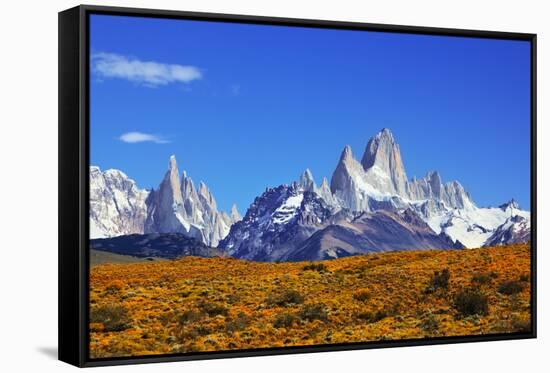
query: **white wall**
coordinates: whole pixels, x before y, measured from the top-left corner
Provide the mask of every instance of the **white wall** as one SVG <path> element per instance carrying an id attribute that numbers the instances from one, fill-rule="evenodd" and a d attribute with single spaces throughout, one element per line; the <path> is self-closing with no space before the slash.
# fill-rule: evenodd
<path id="1" fill-rule="evenodd" d="M 57 100 L 57 12 L 78 4 L 74 1 L 12 1 L 2 2 L 0 29 L 0 153 L 1 180 L 0 185 L 0 366 L 3 372 L 70 370 L 69 366 L 55 360 L 57 321 Z M 339 0 L 330 2 L 295 0 L 194 0 L 180 1 L 158 0 L 90 1 L 95 4 L 322 19 L 538 33 L 539 60 L 538 93 L 539 113 L 539 191 L 550 190 L 548 166 L 550 152 L 544 146 L 550 139 L 548 126 L 549 48 L 550 27 L 544 7 L 545 1 L 465 0 L 451 2 L 438 0 L 364 1 Z M 117 371 L 175 371 L 183 369 L 187 372 L 294 372 L 331 372 L 347 370 L 434 372 L 519 372 L 538 371 L 550 349 L 548 341 L 547 299 L 549 275 L 547 247 L 550 204 L 547 195 L 539 193 L 539 340 L 467 344 L 270 357 L 265 357 L 111 368 Z"/>

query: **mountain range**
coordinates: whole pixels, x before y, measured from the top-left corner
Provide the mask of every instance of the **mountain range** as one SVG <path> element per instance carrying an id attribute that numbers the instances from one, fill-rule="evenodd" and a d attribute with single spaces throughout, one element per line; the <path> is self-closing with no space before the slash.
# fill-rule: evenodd
<path id="1" fill-rule="evenodd" d="M 181 180 L 175 156 L 171 156 L 167 172 L 157 189 L 147 190 L 139 189 L 134 181 L 120 170 L 109 170 L 102 172 L 98 167 L 90 166 L 90 239 L 105 238 L 133 234 L 164 233 L 180 233 L 214 248 L 229 232 L 230 226 L 242 218 L 234 204 L 229 214 L 223 211 L 218 211 L 216 201 L 206 184 L 201 182 L 197 191 L 192 180 L 183 170 Z"/>
<path id="2" fill-rule="evenodd" d="M 90 221 L 91 239 L 133 234 L 178 233 L 219 250 L 225 255 L 257 261 L 288 261 L 329 259 L 370 252 L 401 250 L 475 248 L 490 245 L 496 245 L 530 241 L 530 213 L 524 210 L 513 200 L 497 207 L 478 207 L 459 181 L 443 182 L 438 172 L 430 172 L 420 179 L 408 179 L 398 145 L 390 129 L 383 129 L 368 141 L 361 162 L 355 158 L 349 146 L 344 147 L 330 181 L 324 178 L 318 187 L 310 170 L 306 169 L 296 182 L 269 188 L 251 204 L 242 219 L 235 205 L 229 214 L 217 210 L 215 198 L 206 185 L 201 182 L 197 190 L 185 172 L 180 176 L 174 155 L 170 158 L 168 170 L 158 189 L 148 191 L 139 189 L 134 182 L 119 170 L 100 171 L 97 167 L 90 167 Z"/>

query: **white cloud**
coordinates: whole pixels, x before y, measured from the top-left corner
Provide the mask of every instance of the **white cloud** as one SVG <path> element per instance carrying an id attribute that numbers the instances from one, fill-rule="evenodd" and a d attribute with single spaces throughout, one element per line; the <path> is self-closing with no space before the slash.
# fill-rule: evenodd
<path id="1" fill-rule="evenodd" d="M 188 83 L 202 78 L 202 73 L 197 67 L 174 64 L 168 64 L 152 61 L 142 61 L 138 59 L 117 54 L 100 52 L 92 54 L 91 59 L 91 67 L 92 71 L 102 78 L 114 78 L 125 79 L 145 86 L 154 87 L 175 83 Z"/>
<path id="2" fill-rule="evenodd" d="M 127 143 L 151 142 L 157 143 L 158 144 L 162 144 L 169 143 L 169 141 L 158 136 L 150 134 L 138 132 L 129 132 L 123 134 L 119 137 L 119 141 L 120 140 Z"/>

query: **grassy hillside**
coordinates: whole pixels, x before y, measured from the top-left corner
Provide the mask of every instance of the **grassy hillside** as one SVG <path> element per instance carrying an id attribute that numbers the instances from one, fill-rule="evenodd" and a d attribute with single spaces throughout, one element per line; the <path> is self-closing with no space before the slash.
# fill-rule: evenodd
<path id="1" fill-rule="evenodd" d="M 526 331 L 530 330 L 530 262 L 529 245 L 517 245 L 472 250 L 396 252 L 367 255 L 313 263 L 261 263 L 225 258 L 207 258 L 187 257 L 180 260 L 119 265 L 106 263 L 91 269 L 91 357 L 100 357 L 191 352 L 386 340 Z"/>
<path id="2" fill-rule="evenodd" d="M 164 260 L 159 258 L 150 258 L 150 259 L 134 257 L 135 256 L 123 255 L 102 251 L 90 249 L 90 263 L 91 267 L 95 267 L 95 266 L 109 263 L 114 264 L 123 264 L 136 263 L 149 262 L 151 261 Z"/>

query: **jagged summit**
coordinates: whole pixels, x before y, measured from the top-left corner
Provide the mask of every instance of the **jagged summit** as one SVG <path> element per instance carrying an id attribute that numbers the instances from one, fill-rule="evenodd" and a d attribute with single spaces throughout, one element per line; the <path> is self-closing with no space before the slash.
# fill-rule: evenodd
<path id="1" fill-rule="evenodd" d="M 386 201 L 397 198 L 403 202 L 410 201 L 417 201 L 433 199 L 442 203 L 449 208 L 466 208 L 474 205 L 469 195 L 464 189 L 461 184 L 455 181 L 444 184 L 440 175 L 437 171 L 431 171 L 423 178 L 419 179 L 415 177 L 408 181 L 399 145 L 390 129 L 385 128 L 369 139 L 360 164 L 355 160 L 349 146 L 345 147 L 331 180 L 331 191 L 343 202 L 343 206 L 358 211 L 367 210 L 374 205 L 379 205 L 378 201 Z M 395 205 L 395 201 L 391 203 Z"/>
<path id="2" fill-rule="evenodd" d="M 233 222 L 237 222 L 243 219 L 239 212 L 236 204 L 234 203 L 233 203 L 230 214 L 230 217 Z"/>
<path id="3" fill-rule="evenodd" d="M 224 212 L 218 211 L 215 198 L 205 183 L 200 182 L 198 192 L 191 178 L 183 171 L 180 178 L 177 162 L 175 155 L 170 155 L 168 163 L 168 168 L 158 188 L 150 191 L 141 190 L 136 187 L 135 183 L 120 171 L 114 170 L 103 172 L 96 166 L 90 166 L 91 189 L 93 193 L 90 198 L 91 208 L 90 216 L 92 229 L 91 238 L 110 237 L 134 233 L 181 233 L 188 237 L 195 238 L 207 245 L 214 246 L 228 234 L 230 226 L 240 218 L 236 206 L 231 216 Z"/>
<path id="4" fill-rule="evenodd" d="M 346 144 L 341 154 L 340 161 L 341 162 L 348 160 L 353 159 L 353 155 L 351 146 Z"/>
<path id="5" fill-rule="evenodd" d="M 168 170 L 166 175 L 170 175 L 176 173 L 174 174 L 178 176 L 179 179 L 179 172 L 175 155 L 171 155 L 169 158 L 168 166 Z"/>
<path id="6" fill-rule="evenodd" d="M 149 192 L 138 188 L 134 180 L 130 179 L 126 174 L 119 170 L 111 169 L 102 172 L 100 168 L 96 166 L 90 166 L 90 238 L 98 238 L 143 232 L 143 225 L 146 218 L 146 206 L 145 202 Z"/>
<path id="7" fill-rule="evenodd" d="M 309 181 L 313 181 L 313 176 L 309 168 L 306 168 L 306 169 L 301 176 L 304 179 Z"/>
<path id="8" fill-rule="evenodd" d="M 346 145 L 334 172 L 331 179 L 330 188 L 334 197 L 341 201 L 342 206 L 350 209 L 354 211 L 361 211 L 368 210 L 368 196 L 370 192 L 376 193 L 376 190 L 366 181 L 366 174 L 362 166 L 353 156 L 350 145 Z"/>
<path id="9" fill-rule="evenodd" d="M 374 138 L 383 139 L 388 139 L 388 140 L 393 142 L 394 140 L 392 131 L 388 128 L 382 128 L 374 137 Z"/>
<path id="10" fill-rule="evenodd" d="M 519 210 L 520 209 L 520 205 L 519 204 L 515 199 L 511 199 L 511 200 L 499 206 L 499 208 L 505 211 L 509 209 L 515 209 Z"/>
<path id="11" fill-rule="evenodd" d="M 304 171 L 300 177 L 299 182 L 299 187 L 307 191 L 314 191 L 318 188 L 317 187 L 312 174 L 309 168 Z"/>
<path id="12" fill-rule="evenodd" d="M 376 188 L 390 193 L 404 196 L 407 191 L 407 178 L 400 151 L 399 146 L 395 141 L 392 133 L 389 129 L 385 128 L 368 141 L 361 163 L 367 175 L 367 181 Z"/>

